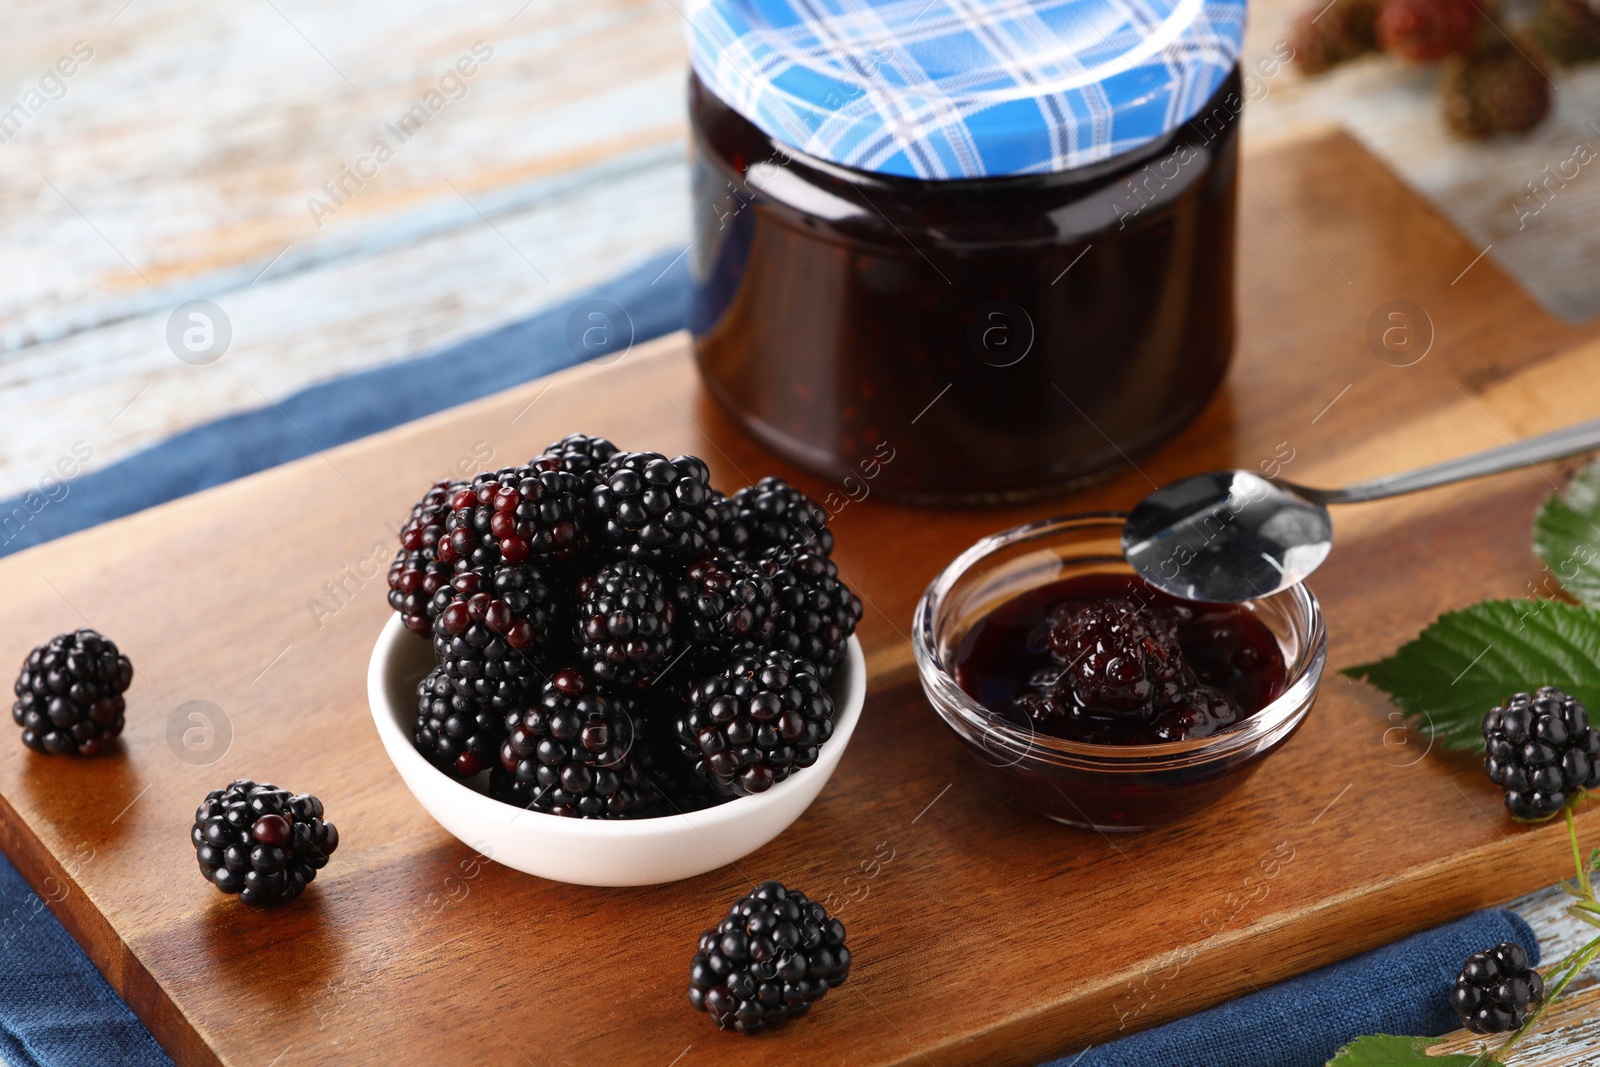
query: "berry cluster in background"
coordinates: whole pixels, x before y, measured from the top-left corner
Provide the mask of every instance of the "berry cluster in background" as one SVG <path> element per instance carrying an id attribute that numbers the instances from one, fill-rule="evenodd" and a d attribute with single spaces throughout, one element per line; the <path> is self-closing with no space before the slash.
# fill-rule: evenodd
<path id="1" fill-rule="evenodd" d="M 432 640 L 436 667 L 419 685 L 414 745 L 438 769 L 462 781 L 487 772 L 491 796 L 534 811 L 573 817 L 624 818 L 673 814 L 760 792 L 812 763 L 831 735 L 834 707 L 826 690 L 861 616 L 861 602 L 838 577 L 825 510 L 778 477 L 725 495 L 710 486 L 708 466 L 697 457 L 621 451 L 603 438 L 572 433 L 523 465 L 432 486 L 412 509 L 389 573 L 390 602 L 410 630 Z"/>
<path id="2" fill-rule="evenodd" d="M 1600 59 L 1600 13 L 1590 0 L 1540 0 L 1537 12 L 1525 23 L 1515 24 L 1491 0 L 1317 0 L 1296 19 L 1290 40 L 1298 67 L 1307 74 L 1318 74 L 1368 53 L 1381 52 L 1411 63 L 1443 62 L 1442 110 L 1449 127 L 1463 137 L 1476 138 L 1530 131 L 1544 120 L 1551 108 L 1550 71 L 1559 65 L 1576 65 Z"/>

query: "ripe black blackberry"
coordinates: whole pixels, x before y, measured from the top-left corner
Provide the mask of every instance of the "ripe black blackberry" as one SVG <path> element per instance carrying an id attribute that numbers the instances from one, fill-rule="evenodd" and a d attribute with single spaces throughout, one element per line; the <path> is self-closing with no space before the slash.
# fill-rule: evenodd
<path id="1" fill-rule="evenodd" d="M 539 567 L 526 564 L 494 567 L 487 579 L 473 571 L 458 574 L 436 595 L 433 637 L 435 660 L 461 694 L 474 698 L 502 715 L 525 701 L 529 685 L 541 680 L 546 671 L 542 660 L 550 648 L 559 646 L 560 616 L 556 606 L 556 596 Z"/>
<path id="2" fill-rule="evenodd" d="M 798 489 L 781 478 L 768 476 L 755 485 L 738 490 L 732 498 L 739 517 L 749 531 L 753 547 L 758 552 L 778 547 L 802 551 L 815 551 L 824 556 L 830 555 L 834 546 L 833 534 L 827 527 L 827 512 Z"/>
<path id="3" fill-rule="evenodd" d="M 1600 732 L 1589 725 L 1586 709 L 1578 700 L 1548 685 L 1534 694 L 1518 693 L 1486 714 L 1482 726 L 1486 752 L 1485 769 L 1488 777 L 1505 791 L 1505 805 L 1512 814 L 1520 819 L 1537 819 L 1554 815 L 1575 793 L 1600 786 Z"/>
<path id="4" fill-rule="evenodd" d="M 710 489 L 710 505 L 714 518 L 712 527 L 708 535 L 708 541 L 712 546 L 728 551 L 741 558 L 747 558 L 751 542 L 751 533 L 744 521 L 734 500 L 715 489 Z"/>
<path id="5" fill-rule="evenodd" d="M 321 801 L 308 794 L 293 795 L 273 785 L 237 779 L 226 788 L 212 791 L 197 809 L 191 835 L 202 874 L 224 893 L 238 893 L 246 905 L 269 906 L 297 898 L 335 851 L 340 840 L 334 824 L 324 821 Z"/>
<path id="6" fill-rule="evenodd" d="M 659 814 L 668 815 L 699 811 L 724 802 L 735 796 L 731 790 L 719 789 L 698 757 L 685 752 L 677 737 L 675 708 L 652 708 L 637 716 L 635 750 L 643 770 L 657 792 Z"/>
<path id="7" fill-rule="evenodd" d="M 446 533 L 439 541 L 438 556 L 460 572 L 470 570 L 484 572 L 502 561 L 515 564 L 531 558 L 566 561 L 584 549 L 586 539 L 583 522 L 585 504 L 580 476 L 561 470 L 542 470 L 531 464 L 478 475 L 470 485 L 456 491 L 451 498 L 451 510 L 446 519 Z"/>
<path id="8" fill-rule="evenodd" d="M 669 664 L 676 649 L 673 627 L 676 611 L 664 582 L 650 566 L 631 560 L 623 560 L 602 566 L 599 571 L 578 583 L 577 638 L 584 663 L 602 685 L 612 689 L 641 688 Z"/>
<path id="9" fill-rule="evenodd" d="M 607 439 L 574 432 L 545 447 L 541 455 L 530 460 L 530 464 L 540 469 L 557 469 L 578 476 L 581 492 L 586 497 L 599 481 L 599 472 L 603 465 L 618 453 L 619 449 Z"/>
<path id="10" fill-rule="evenodd" d="M 679 456 L 671 459 L 654 452 L 619 453 L 602 466 L 600 480 L 589 496 L 598 539 L 611 555 L 645 562 L 667 560 L 684 562 L 703 553 L 717 517 L 712 504 L 708 467 L 695 456 Z"/>
<path id="11" fill-rule="evenodd" d="M 459 692 L 443 667 L 436 667 L 418 686 L 418 712 L 413 732 L 414 745 L 434 766 L 459 779 L 469 779 L 493 764 L 499 743 L 505 735 L 505 713 L 494 709 L 490 704 Z"/>
<path id="12" fill-rule="evenodd" d="M 632 710 L 624 698 L 607 697 L 577 669 L 557 670 L 535 704 L 506 718 L 509 732 L 499 749 L 499 762 L 491 774 L 491 793 L 500 800 L 539 812 L 577 818 L 624 818 L 651 815 L 657 796 L 634 750 L 635 728 Z"/>
<path id="13" fill-rule="evenodd" d="M 689 1000 L 696 1009 L 708 1012 L 718 1027 L 750 1035 L 778 1027 L 805 1014 L 826 992 L 847 980 L 851 963 L 844 925 L 801 892 L 770 880 L 734 903 L 721 923 L 701 935 L 690 968 Z"/>
<path id="14" fill-rule="evenodd" d="M 811 661 L 775 650 L 738 660 L 722 672 L 699 683 L 691 694 L 688 710 L 678 720 L 678 737 L 686 752 L 698 757 L 719 791 L 747 795 L 765 791 L 797 770 L 814 764 L 820 748 L 832 735 L 834 706 Z"/>
<path id="15" fill-rule="evenodd" d="M 1491 949 L 1480 951 L 1468 957 L 1452 989 L 1451 1002 L 1465 1027 L 1477 1034 L 1505 1033 L 1519 1029 L 1525 1023 L 1529 1007 L 1543 1001 L 1545 990 L 1542 976 L 1530 967 L 1527 952 L 1514 942 L 1504 942 Z"/>
<path id="16" fill-rule="evenodd" d="M 98 756 L 121 732 L 124 725 L 125 701 L 122 694 L 129 688 L 133 674 L 131 663 L 112 642 L 90 628 L 60 635 L 30 651 L 14 684 L 13 720 L 22 728 L 22 743 L 38 753 Z"/>
<path id="17" fill-rule="evenodd" d="M 825 683 L 846 655 L 848 642 L 862 616 L 862 603 L 838 577 L 837 565 L 824 555 L 814 551 L 797 551 L 781 547 L 768 550 L 759 560 L 759 567 L 773 584 L 778 608 L 773 646 L 812 661 Z"/>
<path id="18" fill-rule="evenodd" d="M 465 483 L 441 481 L 434 484 L 412 510 L 399 535 L 400 547 L 388 571 L 389 604 L 402 617 L 407 628 L 422 636 L 430 635 L 433 618 L 432 601 L 437 592 L 449 579 L 453 568 L 438 558 L 439 541 L 445 534 L 445 521 L 450 511 L 450 499 Z"/>
<path id="19" fill-rule="evenodd" d="M 674 591 L 678 625 L 685 641 L 723 662 L 763 650 L 772 643 L 776 630 L 777 601 L 773 585 L 760 568 L 724 549 L 707 554 L 692 564 Z"/>

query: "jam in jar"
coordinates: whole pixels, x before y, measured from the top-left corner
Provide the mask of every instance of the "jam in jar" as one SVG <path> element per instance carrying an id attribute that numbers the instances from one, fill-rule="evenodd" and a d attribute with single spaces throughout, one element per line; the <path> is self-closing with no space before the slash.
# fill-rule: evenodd
<path id="1" fill-rule="evenodd" d="M 1164 9 L 1129 30 L 1128 43 L 1169 37 L 1164 49 L 1138 57 L 1136 45 L 1071 79 L 1045 45 L 1015 44 L 1015 5 L 981 2 L 975 30 L 935 1 L 915 24 L 896 5 L 865 3 L 884 23 L 883 38 L 853 37 L 847 16 L 784 22 L 782 0 L 704 0 L 691 11 L 693 349 L 708 391 L 737 423 L 775 452 L 834 481 L 871 470 L 878 490 L 914 502 L 999 502 L 1054 492 L 1103 475 L 1176 432 L 1204 406 L 1224 377 L 1234 342 L 1235 210 L 1241 89 L 1235 9 L 1214 0 Z M 1043 18 L 1122 18 L 1128 10 L 1101 0 L 1036 4 Z M 1189 65 L 1165 58 L 1204 33 L 1207 60 Z M 1014 84 L 983 91 L 1003 69 Z M 940 33 L 947 49 L 917 51 Z M 1023 52 L 1001 63 L 1008 41 Z"/>

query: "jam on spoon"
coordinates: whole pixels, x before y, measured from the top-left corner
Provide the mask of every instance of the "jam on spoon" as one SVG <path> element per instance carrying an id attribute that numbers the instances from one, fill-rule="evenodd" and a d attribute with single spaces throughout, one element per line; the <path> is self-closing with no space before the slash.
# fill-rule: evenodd
<path id="1" fill-rule="evenodd" d="M 1266 626 L 1244 605 L 1187 602 L 1162 593 L 1136 576 L 1123 574 L 1084 574 L 1048 584 L 1009 600 L 977 624 L 965 637 L 955 657 L 956 680 L 964 691 L 991 710 L 1042 733 L 1077 742 L 1114 745 L 1155 744 L 1201 738 L 1233 728 L 1271 703 L 1284 689 L 1287 670 L 1278 643 Z"/>

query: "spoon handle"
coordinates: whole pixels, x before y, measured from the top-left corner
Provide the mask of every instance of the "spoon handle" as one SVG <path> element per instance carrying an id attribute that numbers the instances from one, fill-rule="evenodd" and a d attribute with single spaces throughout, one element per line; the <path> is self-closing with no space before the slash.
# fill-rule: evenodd
<path id="1" fill-rule="evenodd" d="M 1376 500 L 1511 470 L 1521 467 L 1572 456 L 1600 447 L 1600 419 L 1594 419 L 1558 430 L 1470 455 L 1409 471 L 1385 476 L 1335 490 L 1297 489 L 1302 495 L 1322 504 L 1356 503 Z"/>

